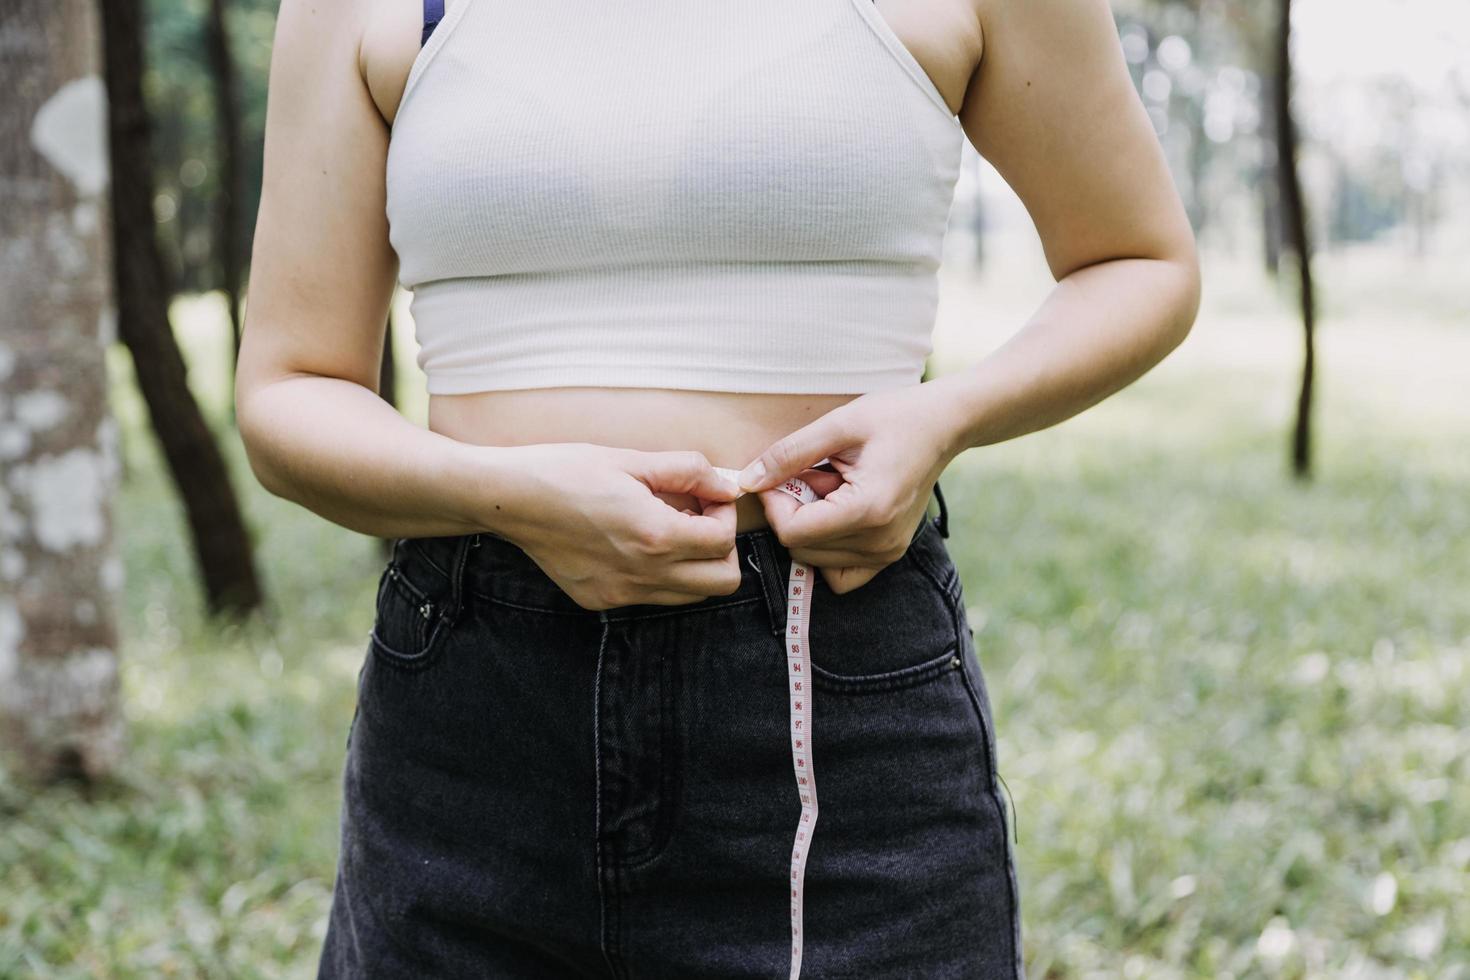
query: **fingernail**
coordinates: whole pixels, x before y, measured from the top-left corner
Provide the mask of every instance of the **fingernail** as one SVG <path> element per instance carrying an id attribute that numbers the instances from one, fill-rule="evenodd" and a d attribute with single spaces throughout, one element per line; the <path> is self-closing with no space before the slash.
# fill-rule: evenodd
<path id="1" fill-rule="evenodd" d="M 742 490 L 753 490 L 766 474 L 766 469 L 764 463 L 758 459 L 747 466 L 740 474 L 739 480 Z"/>

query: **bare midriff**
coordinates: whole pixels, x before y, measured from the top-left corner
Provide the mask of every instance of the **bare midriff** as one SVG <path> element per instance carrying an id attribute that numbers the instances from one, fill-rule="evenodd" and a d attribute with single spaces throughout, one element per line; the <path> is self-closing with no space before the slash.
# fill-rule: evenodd
<path id="1" fill-rule="evenodd" d="M 852 399 L 857 394 L 777 394 L 641 388 L 567 387 L 492 391 L 430 397 L 428 420 L 429 429 L 462 442 L 488 446 L 510 446 L 546 443 L 580 442 L 645 451 L 698 450 L 715 466 L 741 469 L 777 440 Z M 768 526 L 759 495 L 747 494 L 736 500 L 737 532 Z M 692 501 L 661 495 L 673 505 L 697 507 Z"/>

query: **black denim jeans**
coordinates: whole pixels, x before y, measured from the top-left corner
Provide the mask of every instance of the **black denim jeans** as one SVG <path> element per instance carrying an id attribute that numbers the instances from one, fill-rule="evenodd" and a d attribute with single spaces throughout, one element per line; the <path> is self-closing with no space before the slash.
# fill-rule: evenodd
<path id="1" fill-rule="evenodd" d="M 790 759 L 783 604 L 790 555 L 769 529 L 736 535 L 743 580 L 735 593 L 683 606 L 636 605 L 595 612 L 579 607 L 520 548 L 490 533 L 398 540 L 384 570 L 348 742 L 339 864 L 320 977 L 570 977 L 665 978 L 786 977 L 789 965 L 788 863 L 800 808 Z M 997 774 L 991 710 L 941 516 L 922 520 L 905 555 L 858 589 L 838 595 L 814 581 L 810 630 L 813 667 L 813 754 L 820 811 L 805 872 L 804 978 L 1014 978 L 1022 976 L 1017 888 Z"/>

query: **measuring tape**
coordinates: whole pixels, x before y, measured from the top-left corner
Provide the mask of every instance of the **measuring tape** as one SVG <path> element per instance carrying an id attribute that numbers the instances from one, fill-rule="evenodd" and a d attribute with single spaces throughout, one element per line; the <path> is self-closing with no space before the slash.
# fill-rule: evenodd
<path id="1" fill-rule="evenodd" d="M 800 974 L 804 942 L 803 931 L 804 877 L 808 852 L 818 813 L 817 794 L 812 756 L 811 665 L 808 636 L 811 596 L 815 573 L 810 565 L 793 560 L 790 567 L 786 597 L 786 625 L 783 642 L 786 650 L 791 748 L 793 767 L 801 808 L 790 861 L 790 891 L 791 945 L 790 980 L 797 980 Z M 819 499 L 811 487 L 799 479 L 789 478 L 776 487 L 803 505 Z M 713 467 L 720 473 L 738 484 L 739 470 Z"/>

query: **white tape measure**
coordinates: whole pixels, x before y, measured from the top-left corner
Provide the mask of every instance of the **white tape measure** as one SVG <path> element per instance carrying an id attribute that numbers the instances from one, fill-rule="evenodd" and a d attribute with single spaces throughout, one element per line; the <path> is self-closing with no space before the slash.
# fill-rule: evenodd
<path id="1" fill-rule="evenodd" d="M 811 665 L 808 634 L 814 570 L 811 566 L 792 560 L 786 595 L 786 625 L 783 642 L 786 651 L 790 732 L 793 767 L 801 809 L 790 861 L 790 894 L 791 940 L 790 980 L 797 980 L 800 974 L 804 944 L 803 927 L 804 875 L 808 852 L 818 815 L 817 793 L 812 755 Z M 799 505 L 819 499 L 811 487 L 799 479 L 791 478 L 774 487 L 796 499 Z M 716 471 L 738 483 L 739 470 L 715 467 Z"/>

